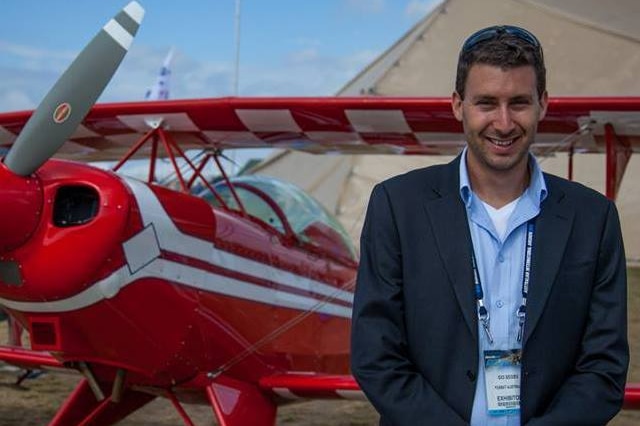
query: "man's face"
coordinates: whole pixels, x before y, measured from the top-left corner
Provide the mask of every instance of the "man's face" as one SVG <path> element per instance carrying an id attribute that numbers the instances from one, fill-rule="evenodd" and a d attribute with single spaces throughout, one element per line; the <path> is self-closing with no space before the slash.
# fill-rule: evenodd
<path id="1" fill-rule="evenodd" d="M 455 117 L 462 122 L 469 149 L 467 157 L 468 166 L 472 171 L 503 175 L 511 171 L 526 170 L 528 149 L 534 140 L 538 123 L 545 115 L 548 101 L 546 91 L 541 98 L 537 94 L 535 73 L 533 67 L 525 66 L 504 70 L 499 67 L 482 64 L 473 64 L 469 71 L 465 87 L 465 97 L 464 101 L 456 92 L 452 97 L 452 104 Z"/>

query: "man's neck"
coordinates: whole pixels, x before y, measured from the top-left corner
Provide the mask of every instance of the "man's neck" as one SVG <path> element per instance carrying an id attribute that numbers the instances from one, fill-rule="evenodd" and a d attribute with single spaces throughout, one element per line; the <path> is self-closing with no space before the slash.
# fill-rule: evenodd
<path id="1" fill-rule="evenodd" d="M 475 194 L 486 203 L 495 208 L 498 209 L 508 204 L 522 195 L 530 183 L 530 174 L 528 162 L 524 162 L 521 166 L 503 173 L 493 171 L 489 171 L 480 167 L 473 167 L 468 164 L 468 172 L 470 181 Z"/>

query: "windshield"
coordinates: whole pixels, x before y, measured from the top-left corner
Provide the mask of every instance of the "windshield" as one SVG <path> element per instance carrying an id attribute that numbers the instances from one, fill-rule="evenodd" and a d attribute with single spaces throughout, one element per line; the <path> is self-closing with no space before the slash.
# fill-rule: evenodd
<path id="1" fill-rule="evenodd" d="M 285 230 L 285 226 L 271 207 L 259 195 L 243 187 L 249 186 L 257 189 L 266 195 L 278 205 L 284 214 L 292 230 L 300 240 L 315 245 L 331 252 L 356 260 L 355 249 L 347 233 L 335 217 L 330 214 L 318 201 L 293 184 L 269 177 L 251 175 L 231 178 L 232 185 L 240 182 L 241 186 L 234 186 L 237 194 L 248 213 L 267 223 L 283 234 Z M 239 210 L 231 192 L 224 181 L 220 181 L 212 185 L 230 209 Z M 206 192 L 199 195 L 216 205 L 220 205 L 210 192 Z"/>

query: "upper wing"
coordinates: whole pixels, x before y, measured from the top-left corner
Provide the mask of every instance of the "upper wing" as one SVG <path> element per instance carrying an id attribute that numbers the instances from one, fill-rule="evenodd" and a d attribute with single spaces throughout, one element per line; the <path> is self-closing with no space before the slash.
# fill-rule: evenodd
<path id="1" fill-rule="evenodd" d="M 185 148 L 211 148 L 272 147 L 294 149 L 317 153 L 334 153 L 456 154 L 463 145 L 464 137 L 460 123 L 454 119 L 449 98 L 395 98 L 369 97 L 347 98 L 227 98 L 103 104 L 94 106 L 80 126 L 58 153 L 59 157 L 87 161 L 120 159 L 143 135 L 159 125 Z M 550 100 L 547 116 L 540 126 L 534 149 L 539 154 L 567 150 L 570 146 L 582 152 L 603 152 L 604 125 L 611 123 L 617 136 L 626 139 L 634 150 L 640 150 L 640 97 L 623 98 L 560 98 Z M 0 114 L 0 146 L 9 147 L 30 116 L 30 111 Z M 151 147 L 138 151 L 138 156 L 149 154 Z"/>

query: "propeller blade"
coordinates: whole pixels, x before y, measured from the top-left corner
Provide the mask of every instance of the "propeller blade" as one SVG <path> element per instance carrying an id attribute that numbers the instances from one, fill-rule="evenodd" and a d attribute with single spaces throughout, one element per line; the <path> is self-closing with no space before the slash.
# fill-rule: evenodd
<path id="1" fill-rule="evenodd" d="M 83 50 L 59 79 L 40 104 L 28 121 L 4 160 L 5 165 L 17 175 L 28 176 L 34 172 L 57 151 L 73 133 L 94 104 L 112 77 L 125 55 L 138 29 L 144 15 L 144 10 L 137 1 L 132 1 L 107 23 Z"/>

